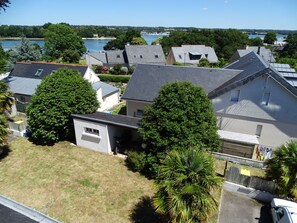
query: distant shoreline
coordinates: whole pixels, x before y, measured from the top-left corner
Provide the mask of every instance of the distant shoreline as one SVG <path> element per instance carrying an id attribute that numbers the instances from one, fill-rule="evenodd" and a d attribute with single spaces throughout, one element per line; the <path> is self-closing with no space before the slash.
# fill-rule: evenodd
<path id="1" fill-rule="evenodd" d="M 81 38 L 84 40 L 113 40 L 117 38 L 114 37 L 100 37 L 96 38 Z M 0 37 L 0 40 L 20 40 L 23 38 L 21 37 Z M 32 40 L 43 40 L 46 38 L 27 38 L 25 39 Z"/>

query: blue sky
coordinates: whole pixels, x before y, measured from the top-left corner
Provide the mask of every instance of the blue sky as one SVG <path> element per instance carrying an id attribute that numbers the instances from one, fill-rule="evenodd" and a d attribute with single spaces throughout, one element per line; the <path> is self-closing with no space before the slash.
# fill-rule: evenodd
<path id="1" fill-rule="evenodd" d="M 0 18 L 0 24 L 15 25 L 42 25 L 47 22 L 56 23 L 65 22 L 74 25 L 96 25 L 137 26 L 154 26 L 177 27 L 219 28 L 258 29 L 270 29 L 297 30 L 297 0 L 182 0 L 152 0 L 148 1 L 134 0 L 33 0 L 11 0 L 11 5 L 5 12 L 1 11 Z"/>

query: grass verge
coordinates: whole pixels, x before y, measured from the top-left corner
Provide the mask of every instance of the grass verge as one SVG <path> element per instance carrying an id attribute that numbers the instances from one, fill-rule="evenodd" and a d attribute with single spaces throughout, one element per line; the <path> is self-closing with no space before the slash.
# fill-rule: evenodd
<path id="1" fill-rule="evenodd" d="M 143 196 L 151 197 L 154 193 L 153 182 L 148 180 L 137 173 L 133 173 L 127 169 L 122 159 L 74 146 L 67 142 L 58 143 L 51 147 L 45 146 L 37 146 L 22 137 L 11 142 L 9 147 L 10 151 L 8 155 L 0 161 L 0 189 L 2 194 L 13 199 L 42 212 L 60 221 L 67 222 L 82 222 L 86 223 L 91 222 L 131 222 L 131 213 L 135 211 L 135 207 Z"/>

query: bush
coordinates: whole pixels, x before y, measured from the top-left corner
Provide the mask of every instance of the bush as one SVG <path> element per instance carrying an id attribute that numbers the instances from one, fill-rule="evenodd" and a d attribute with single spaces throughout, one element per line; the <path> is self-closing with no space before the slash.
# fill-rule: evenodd
<path id="1" fill-rule="evenodd" d="M 126 160 L 126 163 L 129 168 L 134 171 L 143 172 L 145 169 L 145 153 L 143 152 L 132 151 L 128 151 L 128 156 Z"/>
<path id="2" fill-rule="evenodd" d="M 99 77 L 101 81 L 110 82 L 117 82 L 128 83 L 129 79 L 130 81 L 131 76 L 129 75 L 118 75 L 114 76 L 116 75 L 101 74 L 100 76 L 99 74 Z"/>
<path id="3" fill-rule="evenodd" d="M 116 75 L 120 75 L 121 73 L 121 68 L 124 67 L 120 64 L 117 64 L 113 66 L 109 71 L 110 73 Z"/>
<path id="4" fill-rule="evenodd" d="M 93 67 L 92 67 L 95 73 L 98 74 L 102 73 L 103 66 L 99 65 L 93 65 Z"/>

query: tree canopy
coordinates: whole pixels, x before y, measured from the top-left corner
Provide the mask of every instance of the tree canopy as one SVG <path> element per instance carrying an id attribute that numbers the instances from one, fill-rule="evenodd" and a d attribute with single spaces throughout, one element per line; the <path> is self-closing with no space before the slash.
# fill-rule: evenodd
<path id="1" fill-rule="evenodd" d="M 159 171 L 155 182 L 157 190 L 153 200 L 154 205 L 157 211 L 170 217 L 171 222 L 176 222 L 189 223 L 200 222 L 207 219 L 212 212 L 216 209 L 217 203 L 211 192 L 221 184 L 221 179 L 217 177 L 214 168 L 214 161 L 211 154 L 190 148 L 185 149 L 187 150 L 179 151 L 173 150 L 167 154 L 165 159 L 161 162 L 160 171 Z"/>
<path id="2" fill-rule="evenodd" d="M 197 146 L 212 151 L 218 151 L 220 142 L 217 133 L 216 118 L 213 111 L 211 103 L 202 88 L 196 86 L 189 82 L 175 82 L 164 85 L 160 90 L 159 94 L 154 100 L 151 106 L 147 107 L 140 122 L 138 131 L 143 141 L 146 145 L 145 152 L 147 156 L 148 164 L 147 168 L 150 168 L 153 174 L 157 169 L 160 162 L 166 151 L 177 149 L 185 149 L 193 146 Z"/>
<path id="3" fill-rule="evenodd" d="M 264 37 L 264 43 L 271 44 L 272 44 L 277 40 L 276 33 L 274 32 L 268 32 Z"/>
<path id="4" fill-rule="evenodd" d="M 297 141 L 296 140 L 286 143 L 288 144 L 281 145 L 278 149 L 274 151 L 273 157 L 269 160 L 267 162 L 266 177 L 269 179 L 274 181 L 277 185 L 278 190 L 280 194 L 285 197 L 289 197 L 297 201 Z"/>
<path id="5" fill-rule="evenodd" d="M 86 114 L 95 112 L 99 106 L 96 96 L 96 92 L 92 89 L 91 84 L 80 75 L 78 71 L 65 68 L 47 76 L 37 88 L 27 109 L 27 114 L 29 118 L 28 123 L 31 130 L 33 139 L 40 143 L 50 143 L 55 142 L 73 137 L 73 126 L 71 116 L 71 114 Z"/>
<path id="6" fill-rule="evenodd" d="M 0 45 L 0 74 L 6 72 L 7 70 L 7 55 L 4 51 L 1 44 Z"/>
<path id="7" fill-rule="evenodd" d="M 133 38 L 141 38 L 141 36 L 140 31 L 139 31 L 132 29 L 128 29 L 126 33 L 123 35 L 118 36 L 117 39 L 110 41 L 104 46 L 104 50 L 105 50 L 124 49 L 126 44 L 129 43 L 133 45 Z M 140 45 L 138 44 L 140 40 L 140 39 L 135 39 L 134 41 L 135 45 Z"/>
<path id="8" fill-rule="evenodd" d="M 297 34 L 289 34 L 286 39 L 286 43 L 283 50 L 281 52 L 281 56 L 283 57 L 287 57 L 297 59 Z"/>
<path id="9" fill-rule="evenodd" d="M 50 25 L 49 25 L 45 33 L 45 54 L 49 56 L 54 59 L 58 59 L 62 58 L 63 61 L 77 63 L 79 59 L 77 56 L 73 57 L 70 56 L 71 53 L 81 56 L 86 50 L 84 43 L 81 37 L 75 32 L 73 28 L 66 24 L 52 24 Z"/>
<path id="10" fill-rule="evenodd" d="M 21 45 L 16 47 L 15 49 L 11 49 L 8 53 L 10 62 L 13 63 L 18 62 L 22 62 L 37 61 L 41 59 L 42 55 L 42 51 L 39 45 L 35 44 L 30 44 L 28 39 L 27 39 L 24 37 L 22 37 L 21 41 Z"/>

